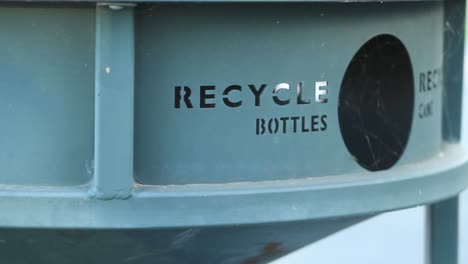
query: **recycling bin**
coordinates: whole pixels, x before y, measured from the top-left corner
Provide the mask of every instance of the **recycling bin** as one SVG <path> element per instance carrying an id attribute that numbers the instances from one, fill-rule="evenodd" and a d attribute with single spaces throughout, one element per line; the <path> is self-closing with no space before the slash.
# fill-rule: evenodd
<path id="1" fill-rule="evenodd" d="M 453 218 L 443 218 L 456 213 L 456 197 L 468 184 L 468 154 L 460 144 L 463 45 L 464 41 L 464 1 L 293 1 L 107 1 L 32 1 L 0 2 L 0 113 L 4 126 L 0 133 L 0 210 L 0 259 L 9 263 L 266 263 L 344 228 L 383 212 L 432 203 L 433 262 L 456 246 L 456 238 L 437 252 L 441 229 L 453 228 L 448 237 L 455 238 L 457 232 Z"/>

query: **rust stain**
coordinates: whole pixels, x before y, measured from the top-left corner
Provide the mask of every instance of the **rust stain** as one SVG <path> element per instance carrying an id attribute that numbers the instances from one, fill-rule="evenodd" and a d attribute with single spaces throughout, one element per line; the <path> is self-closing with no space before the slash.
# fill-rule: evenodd
<path id="1" fill-rule="evenodd" d="M 261 249 L 259 254 L 257 256 L 251 257 L 242 262 L 242 264 L 256 264 L 264 262 L 275 256 L 285 252 L 282 248 L 282 243 L 280 242 L 270 242 L 266 244 L 265 244 L 263 248 Z"/>

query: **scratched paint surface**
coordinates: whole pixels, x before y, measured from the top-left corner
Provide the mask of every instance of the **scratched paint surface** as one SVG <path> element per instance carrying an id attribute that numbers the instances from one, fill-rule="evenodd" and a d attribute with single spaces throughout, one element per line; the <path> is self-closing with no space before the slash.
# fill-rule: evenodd
<path id="1" fill-rule="evenodd" d="M 335 232 L 340 229 L 366 219 L 365 218 L 336 219 L 328 221 L 299 222 L 294 225 L 286 224 L 278 224 L 226 227 L 171 229 L 113 230 L 42 230 L 20 229 L 0 229 L 0 260 L 8 260 L 9 264 L 30 263 L 46 263 L 51 264 L 74 263 L 113 263 L 118 264 L 174 263 L 253 264 L 265 263 L 295 250 L 313 241 Z"/>
<path id="2" fill-rule="evenodd" d="M 422 3 L 342 4 L 262 5 L 255 9 L 247 5 L 141 5 L 136 14 L 135 131 L 135 177 L 141 183 L 159 185 L 240 182 L 339 175 L 351 173 L 366 173 L 346 147 L 339 127 L 338 108 L 340 89 L 347 67 L 358 50 L 369 40 L 381 34 L 389 34 L 399 38 L 409 53 L 413 75 L 414 102 L 400 101 L 405 94 L 397 92 L 390 95 L 396 109 L 404 102 L 408 113 L 404 120 L 413 120 L 404 152 L 393 166 L 400 166 L 432 157 L 440 151 L 442 141 L 441 128 L 441 88 L 428 90 L 434 82 L 433 78 L 441 67 L 443 21 L 441 2 L 422 2 Z M 388 135 L 375 137 L 376 143 L 399 133 L 383 128 Z M 432 39 L 421 46 L 420 40 L 423 36 Z M 401 79 L 394 79 L 392 83 L 398 86 Z M 369 150 L 369 144 L 362 144 L 361 148 Z M 392 86 L 385 91 L 400 90 Z M 420 116 L 425 110 L 432 115 Z M 424 86 L 424 92 L 420 92 L 421 82 Z"/>

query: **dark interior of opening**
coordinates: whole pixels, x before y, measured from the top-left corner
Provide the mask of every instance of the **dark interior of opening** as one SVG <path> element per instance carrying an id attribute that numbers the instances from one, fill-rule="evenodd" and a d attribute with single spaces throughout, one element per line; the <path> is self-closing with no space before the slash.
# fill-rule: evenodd
<path id="1" fill-rule="evenodd" d="M 340 128 L 344 142 L 348 150 L 355 160 L 363 167 L 371 171 L 385 170 L 393 166 L 401 157 L 407 144 L 412 122 L 414 99 L 413 74 L 409 55 L 403 43 L 397 38 L 391 35 L 379 35 L 366 42 L 357 52 L 352 59 L 345 73 L 340 90 L 338 111 Z"/>

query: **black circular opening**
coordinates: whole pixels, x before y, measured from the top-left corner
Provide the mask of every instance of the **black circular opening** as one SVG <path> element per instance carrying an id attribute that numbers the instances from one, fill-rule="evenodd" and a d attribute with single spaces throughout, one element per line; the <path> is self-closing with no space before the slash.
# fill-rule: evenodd
<path id="1" fill-rule="evenodd" d="M 363 167 L 371 171 L 385 170 L 393 166 L 401 157 L 407 144 L 412 123 L 414 100 L 413 74 L 409 55 L 403 43 L 397 38 L 391 35 L 379 35 L 366 42 L 353 57 L 345 73 L 341 86 L 338 109 L 339 124 L 342 136 L 348 150 L 357 162 Z"/>

